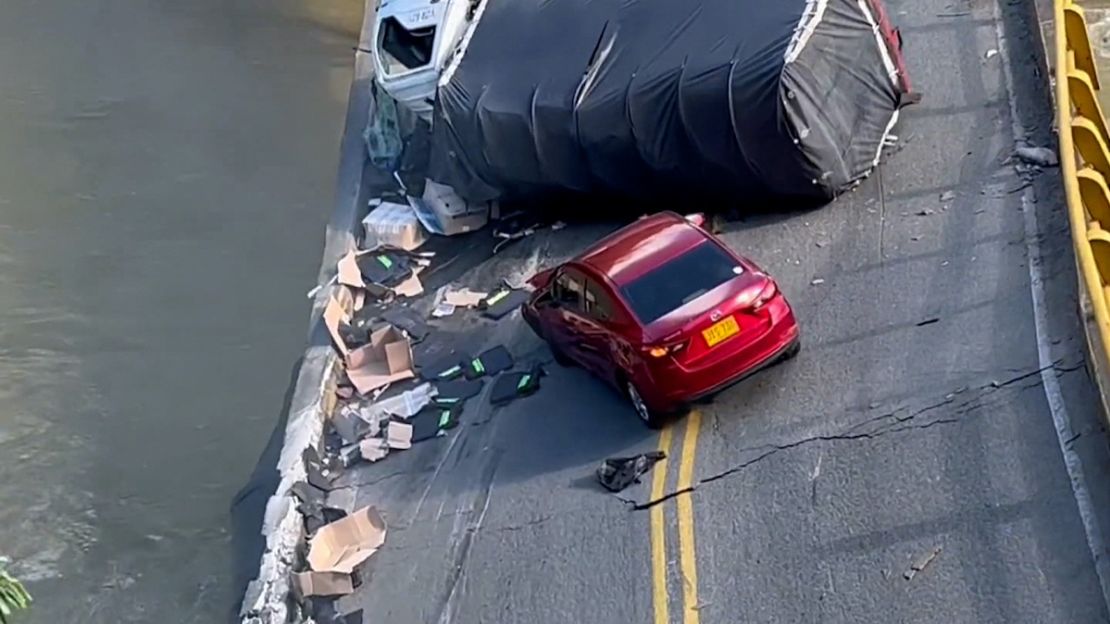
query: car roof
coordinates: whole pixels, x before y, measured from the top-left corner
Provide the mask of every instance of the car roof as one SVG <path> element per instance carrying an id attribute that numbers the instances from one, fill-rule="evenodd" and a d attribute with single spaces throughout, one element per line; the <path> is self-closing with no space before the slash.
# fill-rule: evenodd
<path id="1" fill-rule="evenodd" d="M 613 233 L 594 244 L 577 257 L 578 262 L 605 276 L 619 286 L 624 285 L 709 239 L 703 232 L 680 216 L 672 212 L 664 212 L 643 218 Z"/>

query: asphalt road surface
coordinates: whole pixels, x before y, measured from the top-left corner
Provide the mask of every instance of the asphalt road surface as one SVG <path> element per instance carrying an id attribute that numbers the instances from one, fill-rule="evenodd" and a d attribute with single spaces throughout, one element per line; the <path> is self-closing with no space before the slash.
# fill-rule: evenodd
<path id="1" fill-rule="evenodd" d="M 540 393 L 493 412 L 482 403 L 453 434 L 357 471 L 357 486 L 341 491 L 385 510 L 391 531 L 360 592 L 339 601 L 341 610 L 365 609 L 365 622 L 421 623 L 742 622 L 1103 622 L 1108 611 L 1054 427 L 1053 414 L 1067 413 L 1087 480 L 1102 489 L 1107 475 L 1106 445 L 1083 364 L 1067 230 L 1054 169 L 1025 180 L 1008 160 L 1018 137 L 1040 145 L 1051 139 L 1050 107 L 1036 69 L 1025 8 L 1019 3 L 890 0 L 888 9 L 904 33 L 909 71 L 924 101 L 906 111 L 883 167 L 855 191 L 817 211 L 731 223 L 723 238 L 775 274 L 795 307 L 804 332 L 801 356 L 735 386 L 659 434 L 643 428 L 621 398 L 579 370 L 551 366 Z M 605 228 L 598 226 L 543 233 L 464 279 L 479 287 L 575 252 Z M 644 482 L 614 497 L 596 487 L 591 472 L 602 458 L 660 448 L 670 455 Z M 507 344 L 521 360 L 551 358 L 518 318 L 485 329 L 485 342 Z M 1094 510 L 1108 510 L 1104 497 L 1095 491 Z"/>

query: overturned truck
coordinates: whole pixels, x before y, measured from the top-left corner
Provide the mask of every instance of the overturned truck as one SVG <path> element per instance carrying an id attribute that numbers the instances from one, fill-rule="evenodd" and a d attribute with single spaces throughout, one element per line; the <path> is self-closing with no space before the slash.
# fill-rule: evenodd
<path id="1" fill-rule="evenodd" d="M 692 0 L 681 2 L 633 0 L 486 0 L 439 80 L 432 120 L 430 176 L 472 202 L 519 198 L 564 191 L 639 198 L 714 197 L 735 202 L 764 196 L 827 200 L 852 187 L 878 164 L 882 146 L 897 120 L 899 108 L 912 100 L 901 53 L 901 40 L 878 0 Z"/>

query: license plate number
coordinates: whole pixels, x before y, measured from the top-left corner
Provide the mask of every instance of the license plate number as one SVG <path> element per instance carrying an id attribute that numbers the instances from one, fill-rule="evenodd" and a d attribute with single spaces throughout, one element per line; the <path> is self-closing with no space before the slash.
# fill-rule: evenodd
<path id="1" fill-rule="evenodd" d="M 703 336 L 708 346 L 713 347 L 728 338 L 738 333 L 740 329 L 735 317 L 729 316 L 703 331 Z"/>

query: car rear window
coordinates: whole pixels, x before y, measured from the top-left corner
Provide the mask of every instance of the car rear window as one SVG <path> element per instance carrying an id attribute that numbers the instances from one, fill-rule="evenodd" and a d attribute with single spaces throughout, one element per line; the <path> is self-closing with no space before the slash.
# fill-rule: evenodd
<path id="1" fill-rule="evenodd" d="M 717 245 L 708 240 L 681 255 L 622 286 L 621 290 L 629 305 L 642 323 L 648 324 L 660 318 L 742 273 L 742 267 L 727 253 Z"/>

